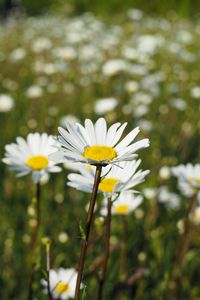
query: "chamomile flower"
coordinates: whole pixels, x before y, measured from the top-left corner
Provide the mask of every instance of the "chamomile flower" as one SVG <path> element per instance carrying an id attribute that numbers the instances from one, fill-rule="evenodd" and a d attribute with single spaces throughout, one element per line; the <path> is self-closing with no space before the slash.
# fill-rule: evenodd
<path id="1" fill-rule="evenodd" d="M 145 177 L 149 172 L 149 170 L 143 171 L 142 170 L 136 171 L 142 160 L 134 160 L 130 162 L 122 162 L 117 165 L 109 166 L 105 167 L 102 171 L 102 177 L 98 188 L 99 192 L 101 192 L 110 196 L 116 197 L 116 193 L 119 193 L 124 190 L 128 190 L 143 182 Z M 78 169 L 81 174 L 73 173 L 68 175 L 69 182 L 67 184 L 70 186 L 82 191 L 91 192 L 92 190 L 95 174 L 95 167 L 88 165 L 80 164 Z"/>
<path id="2" fill-rule="evenodd" d="M 60 144 L 58 151 L 51 155 L 51 159 L 57 162 L 62 162 L 66 160 L 70 160 L 76 162 L 80 162 L 88 164 L 105 166 L 109 164 L 115 164 L 121 161 L 130 161 L 138 155 L 134 153 L 138 150 L 149 146 L 149 139 L 143 139 L 140 141 L 132 143 L 139 132 L 139 128 L 138 127 L 132 130 L 125 138 L 120 141 L 122 135 L 127 124 L 115 123 L 107 130 L 107 125 L 104 118 L 99 118 L 94 125 L 90 119 L 85 119 L 85 127 L 78 123 L 74 124 L 66 124 L 67 131 L 60 127 L 58 129 L 61 136 L 57 137 Z"/>
<path id="3" fill-rule="evenodd" d="M 66 269 L 62 268 L 56 269 L 58 270 L 51 269 L 49 273 L 49 278 L 50 290 L 52 294 L 53 298 L 58 299 L 64 299 L 62 300 L 74 298 L 77 277 L 77 273 L 75 269 L 71 268 Z M 47 284 L 46 280 L 42 279 L 41 284 L 45 287 L 45 291 L 43 292 L 47 293 Z"/>
<path id="4" fill-rule="evenodd" d="M 55 151 L 55 146 L 57 142 L 56 142 L 52 136 L 49 136 L 45 133 L 41 134 L 37 133 L 31 133 L 27 135 L 27 140 L 25 140 L 21 137 L 17 137 L 16 143 L 12 143 L 5 146 L 6 151 L 5 156 L 2 161 L 8 165 L 9 165 L 11 170 L 17 172 L 17 177 L 19 177 L 32 173 L 32 178 L 34 183 L 38 183 L 45 174 L 49 172 L 60 172 L 61 168 L 55 165 L 55 163 L 50 160 L 48 156 L 51 153 Z"/>
<path id="5" fill-rule="evenodd" d="M 113 200 L 112 209 L 112 214 L 115 215 L 127 215 L 132 212 L 142 203 L 143 199 L 144 198 L 140 195 L 136 195 L 131 191 L 125 191 L 121 192 L 118 198 L 114 201 Z M 105 197 L 103 201 L 103 205 L 101 211 L 100 210 L 101 215 L 105 216 L 107 213 L 107 197 Z"/>
<path id="6" fill-rule="evenodd" d="M 178 185 L 181 191 L 184 195 L 189 197 L 196 193 L 200 188 L 200 164 L 196 164 L 194 167 L 192 164 L 188 163 L 187 165 L 180 165 L 176 167 L 173 167 L 172 170 L 173 175 L 177 177 L 178 181 Z"/>

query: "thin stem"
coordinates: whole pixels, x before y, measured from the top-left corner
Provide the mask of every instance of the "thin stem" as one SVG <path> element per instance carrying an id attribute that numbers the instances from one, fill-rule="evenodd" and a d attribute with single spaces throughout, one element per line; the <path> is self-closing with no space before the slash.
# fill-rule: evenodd
<path id="1" fill-rule="evenodd" d="M 184 224 L 184 234 L 180 238 L 177 244 L 176 252 L 176 256 L 172 274 L 175 280 L 175 286 L 173 290 L 174 297 L 175 296 L 177 295 L 180 284 L 180 280 L 182 272 L 182 268 L 184 260 L 190 246 L 191 238 L 192 234 L 191 230 L 192 228 L 190 218 L 191 213 L 194 211 L 196 203 L 196 195 L 194 194 L 190 199 L 188 209 L 185 217 Z"/>
<path id="2" fill-rule="evenodd" d="M 31 257 L 36 255 L 36 250 L 38 242 L 38 236 L 40 224 L 40 198 L 41 194 L 40 183 L 37 183 L 36 186 L 36 196 L 35 194 L 36 202 L 36 225 L 34 230 L 33 237 L 31 253 Z M 34 279 L 35 271 L 34 266 L 31 266 L 31 272 L 29 281 L 28 296 L 28 300 L 32 300 L 33 298 L 33 287 L 32 287 Z"/>
<path id="3" fill-rule="evenodd" d="M 51 264 L 50 266 L 50 245 L 51 243 L 49 239 L 46 244 L 46 263 L 47 279 L 47 288 L 48 296 L 48 300 L 53 300 L 53 298 L 51 294 L 50 287 L 50 279 L 49 277 Z"/>
<path id="4" fill-rule="evenodd" d="M 93 218 L 94 209 L 96 201 L 98 188 L 100 182 L 100 178 L 101 174 L 102 166 L 96 166 L 96 170 L 93 188 L 90 201 L 87 219 L 85 230 L 85 235 L 83 239 L 82 244 L 81 252 L 78 267 L 78 274 L 76 284 L 75 295 L 74 300 L 79 300 L 80 288 L 85 259 L 86 254 L 89 240 L 90 231 Z"/>
<path id="5" fill-rule="evenodd" d="M 103 291 L 106 275 L 109 257 L 110 251 L 110 241 L 111 223 L 111 216 L 112 202 L 110 198 L 108 198 L 107 201 L 107 214 L 105 222 L 105 238 L 104 243 L 105 249 L 103 262 L 102 269 L 100 274 L 99 283 L 99 287 L 97 299 L 100 300 L 104 299 L 103 298 Z"/>
<path id="6" fill-rule="evenodd" d="M 127 244 L 126 242 L 128 237 L 127 228 L 127 221 L 126 216 L 122 215 L 121 221 L 122 229 L 122 242 L 121 251 L 120 262 L 119 273 L 120 281 L 122 284 L 125 280 L 126 276 L 126 271 L 127 253 Z M 123 300 L 124 299 L 124 293 L 125 292 L 121 291 L 119 293 L 119 299 Z"/>

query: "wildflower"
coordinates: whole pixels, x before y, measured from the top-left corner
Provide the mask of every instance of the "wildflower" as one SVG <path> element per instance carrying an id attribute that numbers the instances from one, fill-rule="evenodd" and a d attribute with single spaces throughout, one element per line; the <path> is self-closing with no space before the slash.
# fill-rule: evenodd
<path id="1" fill-rule="evenodd" d="M 172 170 L 173 175 L 177 177 L 178 179 L 178 185 L 181 191 L 184 195 L 189 197 L 196 193 L 200 188 L 200 164 L 193 165 L 189 163 L 186 165 L 180 165 L 176 167 L 173 167 Z"/>
<path id="2" fill-rule="evenodd" d="M 48 155 L 54 151 L 54 147 L 56 143 L 52 136 L 49 136 L 45 133 L 41 134 L 37 133 L 30 133 L 27 137 L 27 141 L 20 137 L 16 139 L 17 143 L 12 143 L 5 146 L 6 151 L 5 156 L 2 161 L 10 166 L 10 169 L 18 173 L 17 176 L 20 177 L 32 173 L 32 178 L 35 183 L 38 183 L 45 174 L 49 172 L 57 172 L 61 171 L 61 167 L 55 166 L 55 163 L 49 160 Z"/>
<path id="3" fill-rule="evenodd" d="M 0 97 L 0 112 L 10 112 L 8 111 L 12 110 L 13 106 L 14 106 L 14 102 L 12 98 L 9 95 L 5 94 L 1 94 Z"/>
<path id="4" fill-rule="evenodd" d="M 60 268 L 56 270 L 52 269 L 49 272 L 49 279 L 50 291 L 52 294 L 53 298 L 58 299 L 67 299 L 74 298 L 77 275 L 77 274 L 76 270 L 72 268 L 64 269 L 65 268 Z M 46 280 L 42 279 L 41 282 L 42 284 L 45 288 L 45 293 L 47 293 L 47 284 Z"/>
<path id="5" fill-rule="evenodd" d="M 118 100 L 114 98 L 110 98 L 112 97 L 108 98 L 104 98 L 100 99 L 95 102 L 94 109 L 95 113 L 99 115 L 112 111 L 117 106 L 118 102 Z"/>
<path id="6" fill-rule="evenodd" d="M 107 131 L 107 125 L 104 118 L 99 118 L 94 125 L 90 119 L 85 119 L 85 127 L 78 123 L 74 124 L 66 124 L 67 131 L 59 126 L 58 131 L 62 135 L 58 137 L 58 141 L 61 146 L 58 151 L 51 155 L 51 158 L 57 162 L 62 162 L 65 160 L 70 160 L 76 162 L 80 162 L 88 164 L 105 166 L 109 164 L 114 164 L 121 161 L 131 161 L 137 156 L 135 152 L 140 149 L 145 148 L 149 146 L 149 139 L 144 139 L 135 143 L 132 142 L 140 131 L 138 127 L 134 129 L 123 139 L 119 142 L 127 123 L 122 124 L 118 123 L 113 124 Z"/>
<path id="7" fill-rule="evenodd" d="M 140 195 L 137 195 L 137 196 L 131 191 L 125 191 L 121 192 L 118 198 L 113 202 L 112 207 L 112 214 L 115 215 L 127 215 L 132 212 L 142 203 L 143 199 L 144 198 Z M 107 206 L 107 197 L 105 197 L 103 201 L 103 206 L 101 210 L 101 213 L 102 215 L 106 215 L 107 211 L 106 204 Z"/>
<path id="8" fill-rule="evenodd" d="M 149 172 L 149 170 L 143 171 L 142 170 L 136 171 L 142 160 L 136 160 L 129 162 L 122 162 L 117 165 L 113 165 L 111 169 L 109 165 L 102 170 L 102 178 L 98 190 L 101 192 L 110 196 L 116 197 L 116 193 L 120 193 L 121 191 L 128 190 L 143 182 L 145 177 Z M 95 175 L 95 167 L 88 165 L 81 164 L 79 167 L 80 174 L 74 173 L 69 174 L 68 177 L 69 180 L 68 185 L 80 190 L 91 193 Z"/>

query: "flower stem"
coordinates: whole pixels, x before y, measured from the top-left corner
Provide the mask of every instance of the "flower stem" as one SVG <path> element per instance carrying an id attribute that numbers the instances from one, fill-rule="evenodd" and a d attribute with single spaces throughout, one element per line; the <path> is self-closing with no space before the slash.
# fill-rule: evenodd
<path id="1" fill-rule="evenodd" d="M 74 300 L 79 300 L 80 288 L 85 259 L 86 254 L 89 240 L 90 231 L 93 218 L 94 209 L 96 201 L 98 188 L 100 182 L 100 178 L 101 174 L 102 166 L 96 166 L 96 170 L 94 182 L 89 207 L 87 218 L 87 220 L 85 230 L 85 235 L 82 242 L 81 254 L 80 255 L 78 267 L 78 274 L 76 284 L 75 295 Z"/>
<path id="2" fill-rule="evenodd" d="M 173 291 L 174 296 L 176 296 L 178 292 L 178 290 L 180 286 L 180 280 L 182 272 L 182 266 L 186 255 L 190 246 L 191 238 L 191 233 L 192 225 L 190 220 L 190 216 L 193 212 L 195 208 L 196 202 L 196 195 L 194 194 L 190 199 L 188 208 L 186 216 L 184 222 L 184 234 L 180 238 L 177 244 L 176 253 L 176 255 L 173 272 L 175 281 L 175 285 Z"/>
<path id="3" fill-rule="evenodd" d="M 36 256 L 36 253 L 38 241 L 38 236 L 40 224 L 40 198 L 41 194 L 40 183 L 37 183 L 36 186 L 36 196 L 35 194 L 36 202 L 36 224 L 33 235 L 32 246 L 31 252 L 30 254 L 32 259 L 32 256 Z M 33 287 L 32 287 L 34 279 L 35 271 L 34 264 L 33 266 L 32 264 L 31 269 L 32 267 L 29 282 L 28 295 L 28 299 L 31 300 L 33 299 Z"/>
<path id="4" fill-rule="evenodd" d="M 110 241 L 111 223 L 111 214 L 112 202 L 110 198 L 108 198 L 107 201 L 107 214 L 105 222 L 105 239 L 104 243 L 105 248 L 104 257 L 103 261 L 102 268 L 99 279 L 99 286 L 97 299 L 100 300 L 104 299 L 103 298 L 103 291 L 106 275 L 108 262 L 109 258 L 110 250 Z"/>

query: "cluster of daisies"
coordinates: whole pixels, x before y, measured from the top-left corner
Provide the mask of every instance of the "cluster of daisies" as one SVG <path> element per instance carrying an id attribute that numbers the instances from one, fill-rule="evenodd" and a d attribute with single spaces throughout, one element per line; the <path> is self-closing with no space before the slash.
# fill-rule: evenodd
<path id="1" fill-rule="evenodd" d="M 68 175 L 67 185 L 78 190 L 92 193 L 95 176 L 95 171 L 100 165 L 102 169 L 101 178 L 97 191 L 103 195 L 103 204 L 100 210 L 102 216 L 106 216 L 106 208 L 107 198 L 111 199 L 112 205 L 112 214 L 120 215 L 122 214 L 126 215 L 133 211 L 143 200 L 142 196 L 135 190 L 135 186 L 143 182 L 149 170 L 142 171 L 139 167 L 141 162 L 136 153 L 138 150 L 149 147 L 149 139 L 144 139 L 134 142 L 135 139 L 139 132 L 138 127 L 129 132 L 123 139 L 122 136 L 127 124 L 116 123 L 107 129 L 107 124 L 104 118 L 99 118 L 94 125 L 91 120 L 86 119 L 84 126 L 78 123 L 74 124 L 66 124 L 65 128 L 58 128 L 60 135 L 57 137 L 49 136 L 45 133 L 41 134 L 37 133 L 30 133 L 25 141 L 22 137 L 17 137 L 17 142 L 5 146 L 6 152 L 3 162 L 9 165 L 11 170 L 16 171 L 18 176 L 23 176 L 31 173 L 34 184 L 40 184 L 43 178 L 51 172 L 60 172 L 61 168 L 56 164 L 68 162 L 73 165 L 74 172 Z M 77 277 L 77 273 L 75 269 L 60 269 L 56 270 L 50 270 L 49 279 L 50 289 L 54 298 L 66 299 L 74 296 Z M 187 195 L 191 195 L 197 191 L 200 187 L 200 165 L 193 166 L 189 164 L 186 166 L 180 166 L 173 168 L 174 175 L 178 177 L 179 181 L 179 185 Z M 47 283 L 43 279 L 42 284 L 47 291 Z"/>

